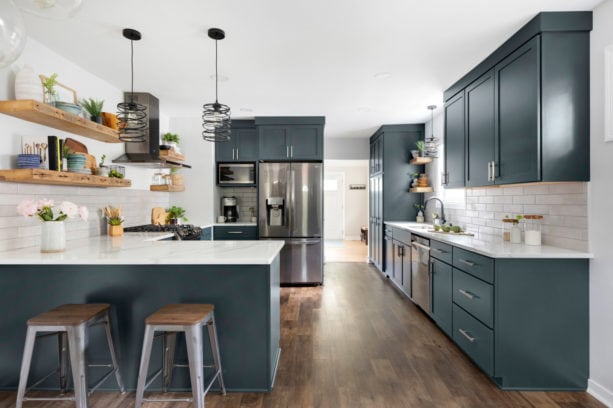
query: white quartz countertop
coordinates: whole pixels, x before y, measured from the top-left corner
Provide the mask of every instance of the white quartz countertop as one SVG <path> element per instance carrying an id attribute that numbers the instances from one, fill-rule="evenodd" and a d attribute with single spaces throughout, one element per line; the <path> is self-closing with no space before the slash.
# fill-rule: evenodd
<path id="1" fill-rule="evenodd" d="M 424 237 L 429 238 L 493 258 L 535 258 L 552 259 L 559 258 L 570 259 L 593 258 L 593 254 L 587 252 L 577 251 L 545 245 L 539 246 L 532 246 L 523 244 L 512 244 L 508 242 L 485 242 L 466 235 L 455 235 L 452 233 L 446 233 L 428 232 L 428 230 L 433 230 L 432 225 L 413 222 L 385 222 L 386 225 L 406 230 Z"/>
<path id="2" fill-rule="evenodd" d="M 127 233 L 119 237 L 101 236 L 67 242 L 66 251 L 59 253 L 41 254 L 39 246 L 0 252 L 0 264 L 7 265 L 62 264 L 93 265 L 140 265 L 144 264 L 187 265 L 264 265 L 271 264 L 284 245 L 283 241 L 270 240 L 260 241 L 158 241 L 174 234 L 165 233 Z"/>

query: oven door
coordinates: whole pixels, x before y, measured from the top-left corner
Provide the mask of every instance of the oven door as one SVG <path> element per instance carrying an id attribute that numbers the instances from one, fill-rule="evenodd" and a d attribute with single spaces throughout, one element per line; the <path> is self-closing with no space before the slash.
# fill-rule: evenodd
<path id="1" fill-rule="evenodd" d="M 236 163 L 229 163 L 219 162 L 217 166 L 217 184 L 221 186 L 256 186 L 256 166 L 254 162 Z"/>

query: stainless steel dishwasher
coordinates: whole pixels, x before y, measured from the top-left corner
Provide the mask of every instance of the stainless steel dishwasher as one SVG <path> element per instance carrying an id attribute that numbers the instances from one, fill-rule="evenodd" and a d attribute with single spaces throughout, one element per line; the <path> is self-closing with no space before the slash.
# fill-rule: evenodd
<path id="1" fill-rule="evenodd" d="M 429 260 L 430 240 L 414 235 L 411 235 L 411 272 L 412 294 L 412 300 L 425 311 L 428 313 L 430 312 L 430 285 Z"/>

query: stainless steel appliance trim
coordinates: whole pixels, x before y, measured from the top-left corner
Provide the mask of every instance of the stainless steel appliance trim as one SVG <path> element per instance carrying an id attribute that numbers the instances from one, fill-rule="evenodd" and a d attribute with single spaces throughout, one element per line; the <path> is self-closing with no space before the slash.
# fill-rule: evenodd
<path id="1" fill-rule="evenodd" d="M 459 333 L 463 335 L 469 342 L 473 343 L 476 339 L 475 337 L 470 336 L 466 330 L 462 329 L 458 329 Z"/>
<path id="2" fill-rule="evenodd" d="M 410 243 L 413 246 L 418 247 L 425 250 L 429 250 L 432 249 L 428 246 L 421 244 L 417 242 L 414 241 Z"/>

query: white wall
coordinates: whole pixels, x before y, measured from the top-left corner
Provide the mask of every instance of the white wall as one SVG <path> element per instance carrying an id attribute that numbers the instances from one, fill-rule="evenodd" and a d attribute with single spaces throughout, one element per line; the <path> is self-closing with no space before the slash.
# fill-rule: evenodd
<path id="1" fill-rule="evenodd" d="M 186 163 L 192 166 L 192 169 L 182 169 L 180 173 L 184 175 L 186 188 L 184 192 L 170 193 L 170 205 L 181 206 L 186 210 L 186 215 L 190 223 L 203 226 L 211 224 L 216 213 L 215 208 L 216 197 L 215 178 L 214 143 L 203 140 L 202 135 L 202 120 L 199 116 L 190 118 L 171 118 L 169 122 L 169 131 L 180 135 L 181 139 L 180 145 L 181 151 L 186 157 Z"/>
<path id="2" fill-rule="evenodd" d="M 345 195 L 345 230 L 344 239 L 351 240 L 360 240 L 360 227 L 368 224 L 368 160 L 324 160 L 324 172 L 344 173 L 345 177 L 345 185 L 344 183 Z M 366 185 L 366 190 L 349 190 L 350 184 L 361 184 Z M 334 203 L 324 202 L 324 205 L 334 205 Z"/>
<path id="3" fill-rule="evenodd" d="M 611 234 L 613 223 L 610 216 L 613 203 L 613 183 L 611 177 L 613 173 L 613 142 L 604 143 L 604 90 L 605 86 L 604 51 L 606 46 L 613 44 L 613 0 L 607 0 L 594 9 L 594 24 L 591 36 L 591 178 L 589 193 L 589 234 L 590 248 L 595 256 L 590 265 L 590 382 L 589 391 L 610 406 L 613 406 L 613 253 L 611 245 Z"/>
<path id="4" fill-rule="evenodd" d="M 324 152 L 325 160 L 369 160 L 369 138 L 324 138 Z"/>

